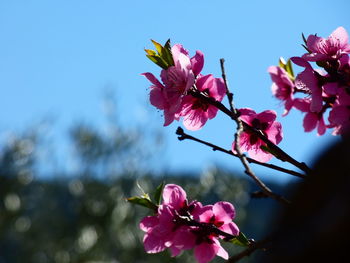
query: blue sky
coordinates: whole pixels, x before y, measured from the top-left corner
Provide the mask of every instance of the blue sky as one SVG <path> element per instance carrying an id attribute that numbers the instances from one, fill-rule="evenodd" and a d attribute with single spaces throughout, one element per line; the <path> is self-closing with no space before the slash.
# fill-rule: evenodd
<path id="1" fill-rule="evenodd" d="M 74 121 L 85 120 L 100 125 L 104 120 L 101 102 L 106 89 L 113 90 L 117 100 L 120 119 L 125 126 L 158 127 L 163 130 L 166 140 L 166 149 L 159 162 L 153 165 L 158 169 L 202 171 L 212 164 L 219 164 L 232 169 L 241 169 L 238 161 L 190 141 L 178 142 L 174 132 L 181 123 L 175 123 L 163 129 L 162 115 L 148 104 L 148 82 L 139 74 L 148 71 L 158 74 L 160 70 L 144 56 L 143 48 L 151 48 L 150 38 L 163 43 L 169 38 L 175 43 L 182 43 L 193 55 L 198 48 L 205 54 L 204 74 L 220 75 L 219 59 L 223 57 L 226 61 L 226 69 L 237 107 L 249 107 L 259 111 L 273 109 L 277 111 L 284 128 L 284 141 L 279 145 L 297 159 L 309 162 L 326 144 L 335 139 L 330 133 L 318 138 L 315 133 L 303 133 L 302 115 L 295 111 L 286 117 L 280 117 L 283 109 L 270 92 L 271 81 L 267 72 L 268 66 L 277 64 L 278 58 L 302 55 L 301 33 L 328 36 L 338 25 L 350 30 L 349 10 L 350 4 L 347 0 L 275 1 L 168 1 L 68 0 L 52 1 L 42 0 L 0 1 L 0 106 L 0 130 L 2 134 L 9 130 L 20 131 L 29 125 L 48 116 L 55 118 L 54 135 L 60 139 Z M 222 114 L 211 121 L 200 131 L 190 133 L 229 149 L 235 128 L 234 124 Z M 259 175 L 287 180 L 284 175 L 256 167 Z M 65 146 L 60 144 L 60 151 L 68 150 Z"/>

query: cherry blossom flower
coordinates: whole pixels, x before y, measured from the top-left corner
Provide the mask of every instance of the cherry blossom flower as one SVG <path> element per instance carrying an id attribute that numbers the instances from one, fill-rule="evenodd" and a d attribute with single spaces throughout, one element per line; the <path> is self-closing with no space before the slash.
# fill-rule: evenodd
<path id="1" fill-rule="evenodd" d="M 231 235 L 236 236 L 239 234 L 239 230 L 236 224 L 232 221 L 235 216 L 235 210 L 232 204 L 222 201 L 216 203 L 213 205 L 208 205 L 201 208 L 196 215 L 198 219 L 201 223 L 205 223 L 213 225 L 219 229 Z M 212 233 L 205 233 L 202 229 L 198 229 L 193 231 L 197 236 L 196 244 L 194 254 L 195 252 L 195 257 L 199 263 L 206 263 L 212 260 L 216 255 L 228 260 L 228 254 L 224 248 L 219 244 L 218 238 L 222 238 L 218 234 Z"/>
<path id="2" fill-rule="evenodd" d="M 295 86 L 306 93 L 311 93 L 311 97 L 312 99 L 310 105 L 310 111 L 313 112 L 320 112 L 322 109 L 323 102 L 322 97 L 322 88 L 319 84 L 318 80 L 316 76 L 317 73 L 313 70 L 312 66 L 305 60 L 303 58 L 297 57 L 292 57 L 291 60 L 296 64 L 300 66 L 305 68 L 305 70 L 298 74 L 295 81 Z"/>
<path id="3" fill-rule="evenodd" d="M 158 253 L 168 248 L 170 249 L 172 256 L 176 256 L 183 250 L 194 248 L 195 242 L 195 236 L 191 231 L 191 227 L 183 224 L 178 220 L 182 216 L 190 216 L 192 211 L 194 211 L 202 206 L 199 202 L 195 201 L 188 204 L 185 191 L 180 186 L 172 184 L 167 184 L 163 190 L 163 201 L 158 210 L 157 215 L 143 218 L 140 224 L 140 228 L 146 233 L 143 239 L 144 247 L 147 253 Z"/>
<path id="4" fill-rule="evenodd" d="M 179 112 L 181 111 L 182 101 L 187 91 L 195 84 L 195 79 L 202 69 L 204 64 L 204 57 L 201 51 L 197 51 L 196 54 L 191 59 L 189 56 L 188 51 L 184 49 L 182 45 L 176 44 L 171 49 L 174 65 L 162 70 L 160 75 L 162 83 L 152 74 L 147 72 L 142 74 L 153 84 L 150 88 L 151 89 L 150 96 L 150 100 L 151 104 L 159 109 L 164 111 L 164 126 L 168 126 L 175 120 L 179 120 Z"/>
<path id="5" fill-rule="evenodd" d="M 348 35 L 346 31 L 343 27 L 339 27 L 335 30 L 334 30 L 328 38 L 324 38 L 314 35 L 310 35 L 307 39 L 306 45 L 308 49 L 311 53 L 303 54 L 303 58 L 309 61 L 319 61 L 332 60 L 336 60 L 343 56 L 344 54 L 348 54 L 350 51 L 350 46 L 348 42 Z"/>
<path id="6" fill-rule="evenodd" d="M 323 112 L 319 113 L 311 112 L 310 109 L 311 100 L 307 98 L 304 99 L 298 98 L 294 100 L 294 107 L 301 111 L 306 113 L 303 122 L 304 131 L 306 132 L 310 132 L 316 128 L 317 126 L 317 135 L 321 136 L 322 135 L 326 132 L 326 127 L 323 116 Z"/>
<path id="7" fill-rule="evenodd" d="M 328 119 L 330 123 L 330 127 L 334 127 L 335 128 L 333 134 L 336 135 L 342 134 L 343 135 L 350 132 L 350 96 L 346 91 L 345 89 L 341 89 L 337 100 L 331 111 L 330 111 Z"/>
<path id="8" fill-rule="evenodd" d="M 170 102 L 167 98 L 167 95 L 165 91 L 165 86 L 159 82 L 157 78 L 151 73 L 145 73 L 141 74 L 143 75 L 153 84 L 150 88 L 150 101 L 152 105 L 159 109 L 164 111 L 164 126 L 166 126 L 172 123 L 175 119 L 178 121 L 179 117 L 171 111 L 172 106 L 171 106 Z"/>
<path id="9" fill-rule="evenodd" d="M 276 66 L 271 66 L 267 69 L 270 74 L 271 78 L 273 82 L 271 89 L 274 96 L 280 100 L 284 101 L 285 110 L 284 111 L 283 116 L 286 116 L 289 112 L 293 105 L 293 101 L 294 83 L 290 78 L 288 74 L 283 68 Z"/>
<path id="10" fill-rule="evenodd" d="M 199 98 L 196 98 L 190 95 L 184 97 L 181 111 L 179 115 L 184 117 L 183 123 L 185 127 L 189 130 L 197 130 L 203 127 L 207 120 L 215 117 L 218 111 L 216 107 Z M 196 88 L 201 92 L 207 96 L 212 98 L 218 101 L 222 101 L 226 91 L 224 83 L 221 78 L 215 78 L 211 75 L 201 76 L 196 80 Z"/>
<path id="11" fill-rule="evenodd" d="M 262 112 L 258 114 L 253 110 L 249 108 L 243 108 L 238 110 L 240 113 L 240 119 L 245 122 L 249 125 L 256 129 L 261 131 L 271 142 L 277 145 L 282 140 L 283 136 L 282 131 L 282 127 L 280 123 L 275 121 L 276 117 L 276 112 L 271 110 L 267 110 Z M 263 147 L 267 145 L 254 133 L 253 133 L 248 130 L 246 130 L 240 134 L 240 147 L 243 152 L 248 152 L 249 156 L 261 162 L 266 162 L 270 160 L 273 156 L 272 154 L 264 150 Z M 235 143 L 233 141 L 232 147 L 232 151 L 235 151 L 234 147 Z"/>
<path id="12" fill-rule="evenodd" d="M 235 216 L 235 210 L 232 204 L 223 201 L 218 202 L 213 205 L 202 206 L 202 204 L 196 201 L 188 202 L 186 193 L 180 186 L 173 184 L 167 184 L 162 191 L 163 202 L 158 208 L 157 215 L 144 217 L 140 223 L 140 227 L 145 233 L 143 240 L 144 246 L 147 253 L 157 253 L 169 249 L 173 257 L 181 253 L 181 251 L 194 248 L 195 257 L 198 263 L 206 263 L 213 259 L 216 255 L 228 260 L 228 255 L 225 249 L 220 244 L 219 239 L 226 237 L 213 230 L 213 227 L 232 236 L 239 236 L 239 230 L 236 224 L 232 221 Z"/>

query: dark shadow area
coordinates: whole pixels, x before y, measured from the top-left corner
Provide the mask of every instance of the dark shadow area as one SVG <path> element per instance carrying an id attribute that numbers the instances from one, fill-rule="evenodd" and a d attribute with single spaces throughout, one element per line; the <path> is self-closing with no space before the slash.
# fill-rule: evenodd
<path id="1" fill-rule="evenodd" d="M 268 250 L 264 253 L 259 253 L 261 257 L 258 262 L 282 262 L 286 263 L 305 262 L 349 262 L 348 241 L 350 233 L 350 141 L 348 137 L 339 143 L 332 146 L 323 153 L 314 164 L 314 173 L 306 180 L 297 187 L 292 201 L 292 205 L 282 212 L 279 219 L 273 225 L 270 229 L 273 234 L 271 243 L 267 246 Z"/>

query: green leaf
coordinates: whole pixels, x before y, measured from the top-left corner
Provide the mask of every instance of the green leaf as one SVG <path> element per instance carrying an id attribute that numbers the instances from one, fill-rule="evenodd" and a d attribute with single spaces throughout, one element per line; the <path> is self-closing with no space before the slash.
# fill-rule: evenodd
<path id="1" fill-rule="evenodd" d="M 135 204 L 149 208 L 153 210 L 157 210 L 159 208 L 153 203 L 152 203 L 148 196 L 146 197 L 139 197 L 136 196 L 128 198 L 126 200 L 131 203 Z"/>
<path id="2" fill-rule="evenodd" d="M 233 239 L 230 240 L 230 242 L 239 246 L 248 247 L 250 244 L 250 242 L 242 232 L 240 232 L 238 236 Z"/>
<path id="3" fill-rule="evenodd" d="M 286 69 L 285 69 L 288 74 L 294 79 L 294 73 L 292 68 L 292 64 L 290 59 L 289 58 L 286 64 Z"/>
<path id="4" fill-rule="evenodd" d="M 282 69 L 286 69 L 286 63 L 283 57 L 280 57 L 279 60 L 279 67 L 284 68 Z"/>
<path id="5" fill-rule="evenodd" d="M 312 53 L 307 47 L 307 45 L 306 47 L 303 43 L 302 45 L 304 48 L 308 53 Z"/>
<path id="6" fill-rule="evenodd" d="M 152 56 L 150 55 L 146 55 L 149 59 L 159 66 L 164 69 L 167 69 L 168 68 L 168 64 L 167 63 L 164 59 L 157 55 Z"/>
<path id="7" fill-rule="evenodd" d="M 156 54 L 157 53 L 153 50 L 148 49 L 144 49 L 147 54 L 151 56 L 155 56 Z"/>
<path id="8" fill-rule="evenodd" d="M 159 55 L 162 55 L 163 48 L 162 45 L 155 41 L 151 39 L 151 40 L 155 47 Z"/>
<path id="9" fill-rule="evenodd" d="M 157 60 L 156 56 L 148 55 L 146 55 L 151 61 L 158 65 L 158 58 Z"/>
<path id="10" fill-rule="evenodd" d="M 161 201 L 161 198 L 163 190 L 165 184 L 163 181 L 156 189 L 154 195 L 154 200 L 157 205 L 159 205 Z"/>
<path id="11" fill-rule="evenodd" d="M 156 50 L 145 49 L 146 55 L 150 60 L 162 68 L 165 69 L 169 68 L 169 67 L 174 65 L 173 57 L 172 56 L 170 43 L 170 39 L 166 42 L 164 47 L 160 44 L 157 42 L 153 40 L 151 40 L 154 45 L 156 49 Z"/>
<path id="12" fill-rule="evenodd" d="M 292 64 L 290 59 L 289 58 L 287 62 L 286 62 L 283 57 L 280 57 L 279 62 L 279 67 L 283 68 L 289 75 L 289 78 L 293 81 L 295 79 L 294 74 L 292 67 Z"/>
<path id="13" fill-rule="evenodd" d="M 302 34 L 302 38 L 304 42 L 305 45 L 307 45 L 307 40 L 303 32 Z"/>
<path id="14" fill-rule="evenodd" d="M 164 46 L 164 50 L 163 55 L 164 59 L 167 61 L 169 66 L 174 66 L 173 55 L 172 57 L 171 48 L 170 39 L 168 39 Z"/>

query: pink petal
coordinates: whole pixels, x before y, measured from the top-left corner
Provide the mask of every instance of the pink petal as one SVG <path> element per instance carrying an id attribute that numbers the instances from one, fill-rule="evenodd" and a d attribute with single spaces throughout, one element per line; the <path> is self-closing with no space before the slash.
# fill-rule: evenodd
<path id="1" fill-rule="evenodd" d="M 191 61 L 192 69 L 193 72 L 196 77 L 201 71 L 203 67 L 204 63 L 204 56 L 202 52 L 197 50 L 195 56 L 192 57 L 190 61 Z"/>
<path id="2" fill-rule="evenodd" d="M 173 246 L 169 247 L 169 248 L 171 252 L 171 257 L 175 257 L 179 255 L 180 254 L 182 250 L 174 246 Z"/>
<path id="3" fill-rule="evenodd" d="M 202 128 L 208 119 L 207 113 L 202 111 L 201 109 L 196 109 L 198 110 L 192 110 L 185 116 L 184 117 L 183 123 L 186 129 L 194 131 Z"/>
<path id="4" fill-rule="evenodd" d="M 271 78 L 275 78 L 279 75 L 279 68 L 281 67 L 275 66 L 270 66 L 267 71 L 268 71 L 269 74 L 271 74 Z M 271 80 L 275 82 L 274 79 Z"/>
<path id="5" fill-rule="evenodd" d="M 231 222 L 226 224 L 225 224 L 220 227 L 220 231 L 221 230 L 232 235 L 237 236 L 239 235 L 239 229 L 237 225 L 233 222 Z"/>
<path id="6" fill-rule="evenodd" d="M 192 233 L 190 228 L 186 226 L 179 227 L 181 228 L 176 229 L 175 234 L 172 240 L 172 244 L 171 248 L 176 248 L 174 252 L 179 252 L 176 250 L 186 250 L 191 249 L 195 246 L 196 242 L 196 236 Z"/>
<path id="7" fill-rule="evenodd" d="M 321 117 L 318 122 L 317 130 L 317 134 L 320 136 L 324 134 L 326 130 L 326 125 L 325 125 L 323 117 Z"/>
<path id="8" fill-rule="evenodd" d="M 187 54 L 181 51 L 180 50 L 175 56 L 173 52 L 173 54 L 175 66 L 176 68 L 184 70 L 184 72 L 189 72 L 187 71 L 191 70 L 191 63 L 190 59 Z"/>
<path id="9" fill-rule="evenodd" d="M 214 98 L 218 101 L 222 101 L 222 100 L 226 94 L 226 88 L 224 82 L 222 78 L 215 78 L 212 86 L 210 89 L 210 96 Z"/>
<path id="10" fill-rule="evenodd" d="M 279 144 L 283 138 L 282 127 L 281 123 L 277 122 L 275 122 L 268 128 L 270 129 L 266 130 L 265 131 L 269 140 L 275 144 Z"/>
<path id="11" fill-rule="evenodd" d="M 285 109 L 283 114 L 282 115 L 283 117 L 286 116 L 294 105 L 294 100 L 292 99 L 287 99 L 285 102 Z"/>
<path id="12" fill-rule="evenodd" d="M 315 129 L 317 124 L 318 119 L 317 114 L 310 112 L 306 114 L 303 121 L 303 125 L 305 132 L 309 132 Z"/>
<path id="13" fill-rule="evenodd" d="M 186 193 L 180 186 L 173 184 L 166 184 L 163 190 L 163 204 L 167 204 L 170 205 L 176 209 L 178 209 L 182 207 L 186 201 Z"/>
<path id="14" fill-rule="evenodd" d="M 240 113 L 242 115 L 240 116 L 245 115 L 251 116 L 256 115 L 256 112 L 253 110 L 249 108 L 241 108 L 238 110 Z"/>
<path id="15" fill-rule="evenodd" d="M 309 50 L 313 52 L 318 53 L 319 49 L 318 49 L 320 41 L 321 41 L 324 39 L 315 35 L 309 35 L 307 39 L 307 43 L 306 43 Z"/>
<path id="16" fill-rule="evenodd" d="M 235 216 L 235 210 L 232 204 L 228 202 L 222 201 L 215 203 L 213 207 L 213 212 L 215 215 L 216 220 L 221 221 L 222 221 L 225 223 L 233 222 L 232 221 L 232 220 Z"/>
<path id="17" fill-rule="evenodd" d="M 214 239 L 215 244 L 218 248 L 218 250 L 216 254 L 216 255 L 221 257 L 225 259 L 226 261 L 229 257 L 227 251 L 223 248 L 217 239 Z"/>
<path id="18" fill-rule="evenodd" d="M 207 223 L 211 221 L 209 220 L 214 216 L 213 209 L 212 211 L 213 206 L 211 205 L 205 205 L 207 206 L 203 206 L 198 213 L 197 217 L 198 217 L 199 222 L 203 222 Z"/>
<path id="19" fill-rule="evenodd" d="M 149 80 L 149 81 L 157 87 L 161 89 L 161 88 L 165 88 L 164 87 L 159 81 L 152 73 L 147 72 L 145 73 L 140 74 L 144 76 Z"/>
<path id="20" fill-rule="evenodd" d="M 291 58 L 290 58 L 293 63 L 299 66 L 307 68 L 312 68 L 310 64 L 304 59 L 300 57 L 293 57 Z"/>
<path id="21" fill-rule="evenodd" d="M 297 78 L 303 83 L 310 89 L 312 93 L 311 95 L 312 99 L 311 101 L 310 110 L 313 112 L 320 112 L 322 109 L 322 101 L 323 103 L 322 96 L 322 91 L 321 87 L 318 86 L 318 82 L 312 70 L 305 69 L 304 71 L 299 74 L 298 74 Z"/>
<path id="22" fill-rule="evenodd" d="M 144 247 L 147 253 L 158 253 L 166 249 L 166 247 L 164 244 L 163 240 L 158 236 L 154 235 L 151 233 L 146 233 L 143 239 Z"/>
<path id="23" fill-rule="evenodd" d="M 209 119 L 212 119 L 217 115 L 218 109 L 217 107 L 210 105 L 209 106 L 207 111 L 207 115 Z"/>
<path id="24" fill-rule="evenodd" d="M 332 37 L 339 40 L 341 46 L 343 47 L 347 45 L 348 43 L 348 35 L 346 29 L 342 27 L 339 27 L 331 33 L 330 37 Z"/>
<path id="25" fill-rule="evenodd" d="M 338 93 L 338 83 L 336 82 L 330 82 L 326 83 L 323 87 L 324 91 L 329 95 L 337 95 Z"/>
<path id="26" fill-rule="evenodd" d="M 310 101 L 311 100 L 298 98 L 294 100 L 293 107 L 303 112 L 309 112 L 310 106 Z"/>
<path id="27" fill-rule="evenodd" d="M 256 118 L 260 120 L 261 123 L 270 123 L 275 121 L 277 115 L 275 111 L 271 110 L 267 110 L 262 112 L 258 114 L 257 114 Z"/>
<path id="28" fill-rule="evenodd" d="M 260 149 L 254 148 L 256 149 L 252 149 L 248 150 L 248 153 L 250 157 L 260 162 L 267 162 L 274 156 L 271 154 L 266 152 L 261 149 Z"/>
<path id="29" fill-rule="evenodd" d="M 196 86 L 199 91 L 204 91 L 204 90 L 209 88 L 208 85 L 213 79 L 213 78 L 212 74 L 208 74 L 208 75 L 201 76 L 198 78 L 197 78 L 196 82 Z"/>
<path id="30" fill-rule="evenodd" d="M 256 117 L 256 112 L 253 110 L 249 108 L 240 108 L 242 109 L 238 109 L 238 110 L 240 114 L 240 119 L 245 122 L 249 124 L 251 124 L 252 120 Z"/>
<path id="31" fill-rule="evenodd" d="M 342 124 L 349 120 L 349 113 L 350 113 L 349 109 L 345 106 L 336 106 L 330 111 L 328 119 L 330 123 L 335 124 L 337 125 Z"/>
<path id="32" fill-rule="evenodd" d="M 220 248 L 221 247 L 216 244 L 210 244 L 205 242 L 195 247 L 194 254 L 196 259 L 198 263 L 206 263 L 212 260 L 218 252 Z"/>
<path id="33" fill-rule="evenodd" d="M 240 147 L 242 152 L 246 152 L 251 148 L 250 141 L 250 134 L 243 132 L 242 132 L 240 136 L 240 145 L 239 145 Z M 236 152 L 235 149 L 235 140 L 232 144 L 232 151 L 235 152 Z"/>
<path id="34" fill-rule="evenodd" d="M 302 58 L 306 59 L 308 61 L 315 62 L 329 59 L 329 56 L 325 54 L 315 53 L 310 53 L 312 54 L 307 53 L 302 56 Z"/>
<path id="35" fill-rule="evenodd" d="M 150 97 L 150 101 L 152 105 L 159 109 L 164 109 L 166 104 L 166 99 L 165 101 L 163 90 L 158 88 L 155 86 L 151 86 Z"/>
<path id="36" fill-rule="evenodd" d="M 172 46 L 171 51 L 171 52 L 173 56 L 174 61 L 178 59 L 178 57 L 180 54 L 184 54 L 184 55 L 188 56 L 188 51 L 186 49 L 185 50 L 181 44 L 176 44 Z"/>
<path id="37" fill-rule="evenodd" d="M 158 218 L 155 216 L 147 216 L 142 219 L 139 225 L 140 229 L 145 232 L 149 231 L 152 228 L 156 226 L 159 222 Z"/>
<path id="38" fill-rule="evenodd" d="M 164 110 L 164 122 L 163 126 L 167 126 L 169 125 L 173 122 L 175 118 L 174 113 L 171 113 L 169 110 L 165 109 Z"/>

